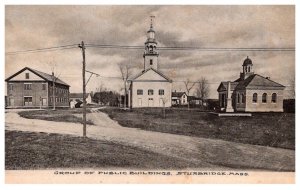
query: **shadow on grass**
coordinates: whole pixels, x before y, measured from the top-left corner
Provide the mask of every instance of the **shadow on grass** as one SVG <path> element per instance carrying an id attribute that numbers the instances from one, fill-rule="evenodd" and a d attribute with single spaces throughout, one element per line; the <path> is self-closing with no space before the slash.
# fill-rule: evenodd
<path id="1" fill-rule="evenodd" d="M 254 113 L 252 117 L 219 117 L 207 112 L 202 112 L 196 109 L 188 111 L 189 110 L 175 109 L 177 108 L 166 109 L 166 118 L 162 117 L 162 108 L 149 108 L 135 109 L 128 111 L 112 108 L 98 110 L 108 114 L 110 118 L 114 119 L 121 125 L 125 127 L 138 128 L 145 130 L 161 132 L 175 134 L 207 138 L 218 139 L 229 141 L 258 145 L 291 149 L 295 149 L 295 113 Z"/>
<path id="2" fill-rule="evenodd" d="M 22 111 L 17 113 L 22 117 L 29 119 L 37 119 L 50 121 L 61 122 L 80 123 L 82 124 L 83 122 L 81 117 L 78 117 L 72 114 L 75 114 L 82 113 L 82 109 L 62 109 L 54 110 L 48 109 L 50 110 L 42 110 Z M 88 119 L 87 124 L 92 125 L 94 125 L 94 123 Z"/>

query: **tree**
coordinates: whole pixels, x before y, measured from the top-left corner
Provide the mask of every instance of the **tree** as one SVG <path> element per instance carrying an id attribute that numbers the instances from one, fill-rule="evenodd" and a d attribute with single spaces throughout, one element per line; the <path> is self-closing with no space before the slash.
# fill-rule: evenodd
<path id="1" fill-rule="evenodd" d="M 124 108 L 126 107 L 127 101 L 127 83 L 128 79 L 131 75 L 132 74 L 131 72 L 131 68 L 127 65 L 123 64 L 119 64 L 119 68 L 121 73 L 121 75 L 124 85 Z"/>
<path id="2" fill-rule="evenodd" d="M 209 89 L 208 80 L 204 77 L 202 77 L 199 81 L 198 79 L 198 83 L 197 81 L 198 85 L 196 91 L 197 97 L 200 97 L 201 99 L 202 105 L 203 107 L 203 101 L 208 98 L 209 94 Z"/>
<path id="3" fill-rule="evenodd" d="M 53 110 L 56 110 L 56 103 L 55 88 L 55 84 L 58 79 L 60 75 L 61 74 L 55 75 L 55 70 L 57 70 L 57 67 L 56 62 L 55 64 L 53 60 L 52 62 L 48 62 L 48 64 L 50 67 L 52 71 L 52 98 L 53 106 Z"/>
<path id="4" fill-rule="evenodd" d="M 101 104 L 101 93 L 104 91 L 106 91 L 106 88 L 102 82 L 101 81 L 99 87 L 96 88 L 97 93 L 98 92 L 96 97 L 94 98 L 97 103 L 100 104 Z"/>
<path id="5" fill-rule="evenodd" d="M 195 86 L 196 82 L 191 82 L 189 78 L 185 81 L 184 82 L 185 87 L 188 97 L 189 97 L 190 92 L 194 86 Z M 190 109 L 190 102 L 191 101 L 187 100 L 188 104 L 188 109 Z"/>
<path id="6" fill-rule="evenodd" d="M 161 97 L 161 98 L 163 105 L 163 118 L 167 118 L 166 117 L 165 105 L 168 101 L 168 99 L 166 97 Z"/>
<path id="7" fill-rule="evenodd" d="M 291 93 L 290 95 L 292 99 L 295 99 L 296 92 L 295 91 L 295 77 L 292 77 L 290 80 L 290 87 L 289 85 Z"/>

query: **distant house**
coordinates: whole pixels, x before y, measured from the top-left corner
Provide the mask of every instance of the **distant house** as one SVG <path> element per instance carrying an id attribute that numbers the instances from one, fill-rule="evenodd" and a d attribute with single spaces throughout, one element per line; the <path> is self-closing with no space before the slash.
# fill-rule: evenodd
<path id="1" fill-rule="evenodd" d="M 184 92 L 178 92 L 174 91 L 176 92 L 172 92 L 172 105 L 187 105 L 188 103 L 188 97 L 186 93 Z"/>
<path id="2" fill-rule="evenodd" d="M 238 79 L 232 82 L 228 81 L 221 82 L 217 90 L 219 94 L 219 102 L 220 108 L 228 112 L 232 112 L 236 111 L 241 112 L 283 112 L 283 94 L 285 86 L 271 80 L 270 77 L 264 77 L 260 75 L 256 74 L 252 71 L 252 60 L 247 57 L 243 63 L 243 71 Z"/>
<path id="3" fill-rule="evenodd" d="M 188 95 L 187 100 L 191 105 L 202 105 L 202 99 L 198 97 L 193 96 L 189 96 Z M 206 104 L 206 102 L 203 102 L 204 107 Z"/>
<path id="4" fill-rule="evenodd" d="M 69 107 L 69 85 L 61 80 L 50 75 L 46 73 L 38 71 L 28 67 L 26 67 L 11 76 L 6 79 L 7 85 L 7 108 L 32 107 L 43 107 L 45 108 L 53 106 L 53 99 L 55 102 L 56 107 Z M 53 78 L 55 82 L 55 99 L 52 95 L 53 89 Z"/>
<path id="5" fill-rule="evenodd" d="M 79 102 L 83 102 L 83 93 L 70 93 L 70 97 L 69 98 L 70 102 L 75 101 Z M 87 104 L 91 104 L 92 102 L 92 98 L 90 93 L 86 93 L 86 102 Z"/>

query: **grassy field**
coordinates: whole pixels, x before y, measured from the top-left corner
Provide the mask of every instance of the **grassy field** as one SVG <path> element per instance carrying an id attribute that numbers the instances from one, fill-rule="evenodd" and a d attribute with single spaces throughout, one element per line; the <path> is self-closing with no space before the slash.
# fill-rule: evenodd
<path id="1" fill-rule="evenodd" d="M 131 111 L 127 111 L 114 108 L 102 109 L 100 111 L 107 113 L 111 118 L 119 122 L 119 124 L 125 127 L 139 128 L 145 130 L 184 135 L 208 138 L 219 139 L 236 142 L 259 145 L 291 149 L 295 149 L 295 113 L 254 113 L 252 117 L 219 117 L 206 112 L 200 112 L 196 110 L 191 111 L 175 109 L 166 109 L 166 118 L 162 118 L 162 109 L 135 109 Z"/>
<path id="2" fill-rule="evenodd" d="M 60 109 L 54 110 L 50 109 L 46 110 L 42 110 L 22 111 L 18 113 L 21 117 L 22 117 L 30 119 L 38 119 L 51 121 L 62 122 L 81 123 L 82 123 L 82 118 L 74 115 L 73 114 L 83 113 L 81 108 L 76 108 L 78 109 Z M 87 123 L 88 124 L 93 125 L 93 122 L 88 120 Z M 87 112 L 90 112 L 88 109 Z"/>
<path id="3" fill-rule="evenodd" d="M 77 137 L 54 134 L 38 133 L 14 131 L 5 131 L 5 169 L 10 170 L 46 169 L 63 168 L 107 168 L 111 169 L 115 168 L 146 169 L 183 169 L 189 167 L 196 167 L 194 162 L 184 162 L 178 159 L 169 157 L 152 152 L 144 150 L 110 142 L 89 139 L 85 139 L 81 137 Z"/>

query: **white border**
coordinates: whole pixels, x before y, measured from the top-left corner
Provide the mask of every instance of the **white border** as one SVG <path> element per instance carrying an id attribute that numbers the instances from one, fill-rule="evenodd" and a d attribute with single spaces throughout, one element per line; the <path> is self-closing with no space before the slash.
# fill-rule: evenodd
<path id="1" fill-rule="evenodd" d="M 0 179 L 3 184 L 4 182 L 4 114 L 4 75 L 5 58 L 4 54 L 5 50 L 5 21 L 5 5 L 30 5 L 34 4 L 47 5 L 49 4 L 54 5 L 87 5 L 89 4 L 94 5 L 98 4 L 99 5 L 132 5 L 136 4 L 141 5 L 186 5 L 190 4 L 211 5 L 225 5 L 229 4 L 250 5 L 274 5 L 272 4 L 281 5 L 298 5 L 295 0 L 242 0 L 208 0 L 204 1 L 178 0 L 174 1 L 164 0 L 144 0 L 140 1 L 126 0 L 106 0 L 102 1 L 90 0 L 43 0 L 45 1 L 37 0 L 32 0 L 28 1 L 22 0 L 5 0 L 1 2 L 1 8 L 0 29 L 2 38 L 1 51 L 1 55 L 2 65 L 1 69 L 3 82 L 0 83 L 2 90 L 0 90 L 0 96 L 2 100 L 0 105 L 2 109 L 2 114 L 0 114 L 0 118 L 2 121 L 2 129 L 0 135 L 2 142 L 0 145 L 1 157 L 1 174 Z M 101 185 L 101 188 L 97 185 L 85 186 L 87 185 L 70 185 L 66 186 L 62 185 L 42 185 L 26 185 L 21 187 L 20 185 L 4 185 L 0 189 L 39 189 L 37 190 L 46 189 L 88 189 L 100 188 L 107 189 L 115 188 L 130 189 L 152 189 L 184 189 L 215 188 L 226 189 L 230 190 L 235 189 L 270 189 L 275 190 L 280 189 L 296 189 L 295 185 L 269 185 L 265 186 L 257 185 L 201 185 L 201 187 L 198 185 L 147 185 L 139 186 L 141 185 Z M 296 148 L 299 144 L 299 134 L 298 123 L 296 120 L 296 140 Z M 296 99 L 299 100 L 298 87 L 299 80 L 296 76 L 296 84 L 297 88 Z M 299 11 L 298 6 L 296 6 L 296 22 L 299 20 Z M 296 52 L 296 73 L 299 73 L 299 68 L 297 65 L 298 52 Z M 299 23 L 296 23 L 296 35 L 299 27 Z M 299 44 L 299 38 L 296 38 L 296 48 Z M 296 171 L 299 172 L 299 164 L 296 164 Z M 299 175 L 296 175 L 296 182 L 299 182 Z M 299 107 L 299 101 L 296 101 L 296 107 Z M 296 157 L 299 162 L 298 155 L 296 150 Z M 300 115 L 296 112 L 296 118 Z"/>

